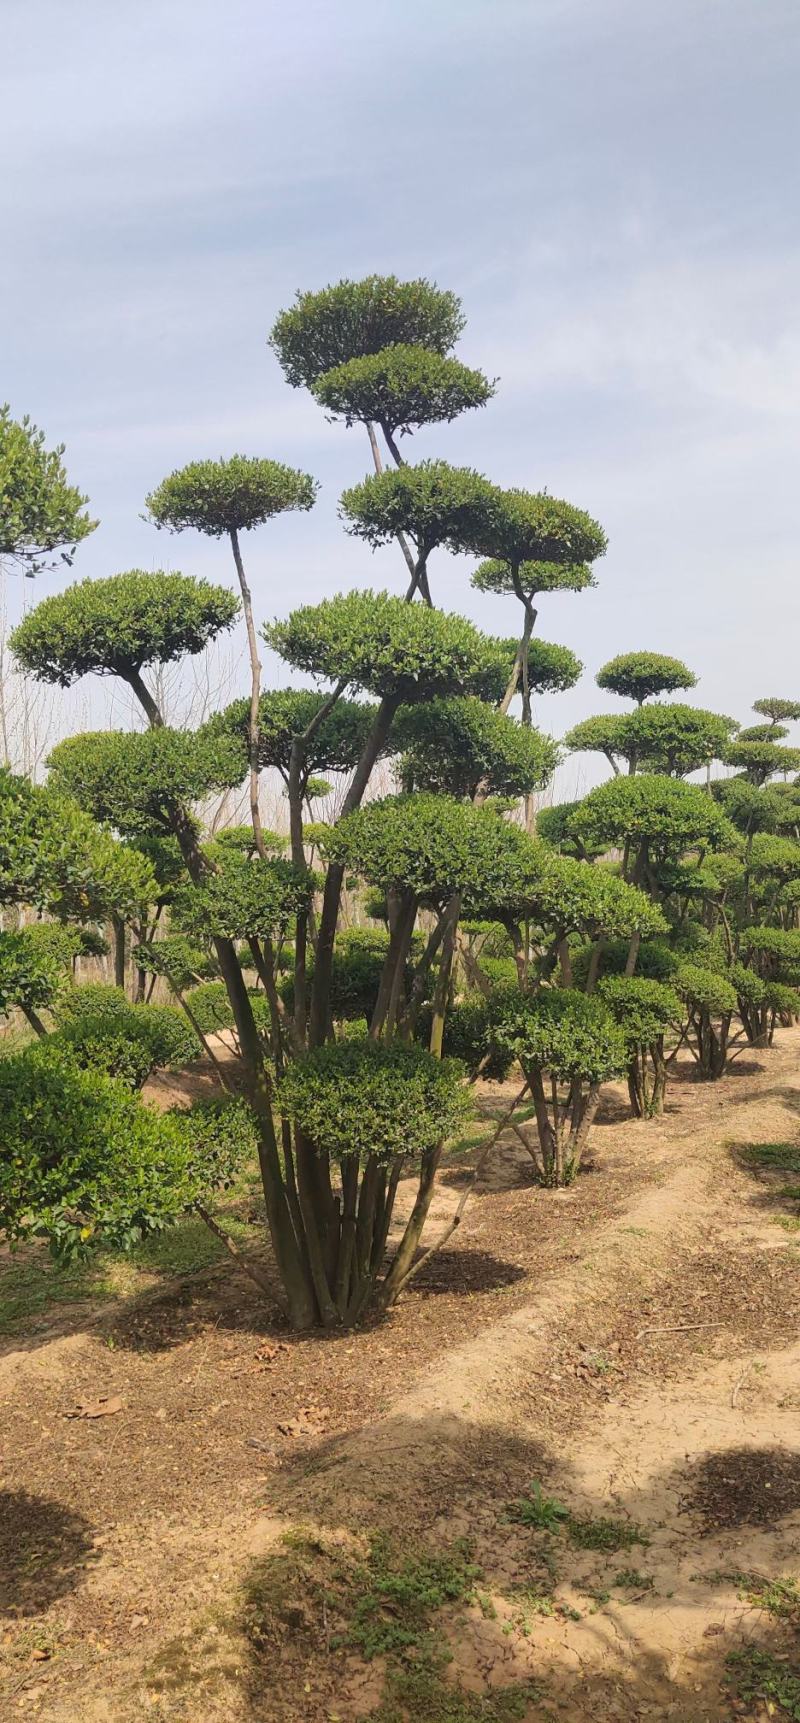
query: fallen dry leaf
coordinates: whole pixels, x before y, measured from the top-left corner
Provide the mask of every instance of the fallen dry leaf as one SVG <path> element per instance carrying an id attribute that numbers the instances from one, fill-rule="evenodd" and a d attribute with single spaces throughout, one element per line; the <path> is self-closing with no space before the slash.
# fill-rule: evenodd
<path id="1" fill-rule="evenodd" d="M 294 1417 L 278 1425 L 279 1431 L 284 1435 L 294 1438 L 317 1435 L 323 1433 L 330 1416 L 329 1408 L 321 1408 L 313 1404 L 305 1407 L 300 1407 Z"/>
<path id="2" fill-rule="evenodd" d="M 69 1417 L 92 1419 L 113 1415 L 121 1411 L 123 1406 L 122 1397 L 118 1396 L 101 1396 L 95 1401 L 86 1400 L 78 1401 L 75 1407 L 64 1415 Z"/>

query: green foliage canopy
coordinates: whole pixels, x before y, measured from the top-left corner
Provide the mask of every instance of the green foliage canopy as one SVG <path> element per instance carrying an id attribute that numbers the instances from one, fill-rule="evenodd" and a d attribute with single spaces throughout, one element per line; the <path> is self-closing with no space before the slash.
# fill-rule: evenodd
<path id="1" fill-rule="evenodd" d="M 659 653 L 642 651 L 618 655 L 603 666 L 596 676 L 597 685 L 640 704 L 653 696 L 696 686 L 697 678 L 681 660 Z"/>
<path id="2" fill-rule="evenodd" d="M 146 499 L 149 516 L 156 526 L 177 532 L 189 527 L 214 537 L 254 528 L 279 513 L 290 510 L 309 510 L 314 504 L 318 486 L 310 475 L 272 460 L 238 455 L 225 459 L 193 462 L 169 475 Z"/>
<path id="3" fill-rule="evenodd" d="M 682 851 L 702 841 L 713 848 L 722 847 L 733 841 L 732 829 L 714 802 L 701 787 L 665 777 L 644 774 L 639 776 L 615 778 L 593 789 L 571 816 L 570 829 L 585 842 L 613 846 L 647 841 L 660 856 Z"/>
<path id="4" fill-rule="evenodd" d="M 489 1005 L 487 1039 L 490 1046 L 519 1058 L 524 1070 L 533 1068 L 547 1072 L 560 1081 L 580 1080 L 595 1086 L 622 1072 L 627 1064 L 627 1052 L 623 1034 L 603 1002 L 570 989 L 547 989 L 531 995 L 509 990 L 499 993 Z"/>
<path id="5" fill-rule="evenodd" d="M 445 545 L 454 552 L 475 550 L 498 511 L 500 493 L 490 481 L 471 468 L 454 467 L 442 460 L 427 460 L 415 465 L 405 465 L 371 475 L 342 494 L 339 508 L 347 530 L 375 548 L 391 541 L 400 532 L 410 534 L 421 557 L 426 558 L 436 546 Z"/>
<path id="6" fill-rule="evenodd" d="M 196 802 L 216 790 L 240 785 L 247 768 L 246 744 L 236 733 L 213 730 L 211 726 L 196 733 L 173 730 L 163 726 L 142 732 L 116 731 L 93 732 L 66 738 L 55 746 L 49 757 L 50 784 L 71 796 L 95 818 L 111 824 L 121 835 L 132 838 L 170 833 L 172 828 L 174 806 Z"/>
<path id="7" fill-rule="evenodd" d="M 487 793 L 517 796 L 545 787 L 557 763 L 557 748 L 550 738 L 531 728 L 525 728 L 473 696 L 447 699 L 429 700 L 401 710 L 395 722 L 393 738 L 402 751 L 401 774 L 404 786 L 457 797 L 471 796 L 482 783 Z"/>
<path id="8" fill-rule="evenodd" d="M 333 682 L 340 681 L 401 703 L 453 694 L 474 693 L 483 698 L 496 698 L 503 689 L 510 670 L 508 643 L 483 634 L 464 618 L 419 604 L 408 604 L 399 598 L 366 590 L 333 597 L 314 605 L 304 606 L 263 629 L 264 639 L 294 667 Z"/>
<path id="9" fill-rule="evenodd" d="M 239 611 L 239 601 L 229 590 L 183 574 L 134 570 L 104 579 L 83 581 L 40 602 L 13 631 L 9 643 L 18 662 L 38 679 L 67 687 L 88 673 L 112 674 L 127 678 L 153 662 L 166 663 L 202 651 L 211 639 L 232 625 Z"/>
<path id="10" fill-rule="evenodd" d="M 77 545 L 95 529 L 98 523 L 85 512 L 86 497 L 68 482 L 62 459 L 64 446 L 46 449 L 44 433 L 25 416 L 20 422 L 12 419 L 9 405 L 0 405 L 0 558 L 18 564 L 26 575 L 33 576 L 52 561 L 54 551 L 58 552 L 61 561 L 70 564 Z"/>
<path id="11" fill-rule="evenodd" d="M 451 420 L 467 409 L 484 405 L 494 393 L 494 386 L 481 372 L 422 346 L 398 345 L 354 358 L 325 372 L 313 385 L 314 396 L 329 413 L 344 418 L 346 423 L 379 423 L 389 434 L 431 423 Z"/>
<path id="12" fill-rule="evenodd" d="M 437 1060 L 419 1046 L 351 1039 L 321 1047 L 290 1066 L 280 1086 L 280 1105 L 317 1149 L 339 1162 L 353 1156 L 365 1162 L 371 1155 L 384 1164 L 397 1158 L 418 1160 L 448 1139 L 472 1108 L 463 1083 L 462 1067 L 450 1059 Z"/>
<path id="13" fill-rule="evenodd" d="M 310 774 L 329 771 L 346 772 L 354 768 L 362 753 L 374 720 L 376 709 L 373 704 L 339 698 L 320 724 L 306 747 L 301 783 L 306 785 Z M 262 767 L 276 767 L 288 780 L 293 740 L 306 731 L 326 702 L 327 697 L 318 691 L 292 688 L 270 690 L 262 695 L 259 704 L 259 763 Z M 229 733 L 246 749 L 249 727 L 249 699 L 239 699 L 208 721 L 200 733 L 203 737 Z"/>
<path id="14" fill-rule="evenodd" d="M 442 290 L 423 278 L 404 282 L 393 276 L 372 275 L 359 281 L 344 279 L 317 292 L 298 293 L 292 306 L 278 315 L 269 340 L 290 386 L 311 388 L 324 373 L 357 358 L 395 346 L 424 347 L 443 356 L 451 351 L 464 327 L 460 301 L 454 293 Z"/>

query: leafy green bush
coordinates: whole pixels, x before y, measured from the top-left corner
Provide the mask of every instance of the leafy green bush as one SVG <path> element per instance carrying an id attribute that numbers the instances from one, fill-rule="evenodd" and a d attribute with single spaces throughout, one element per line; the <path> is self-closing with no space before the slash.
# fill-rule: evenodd
<path id="1" fill-rule="evenodd" d="M 206 1036 L 212 1036 L 235 1028 L 233 1012 L 224 982 L 211 980 L 186 991 L 185 998 L 200 1033 Z M 256 1025 L 262 1035 L 269 1034 L 270 1024 L 268 1003 L 263 992 L 250 988 L 248 994 Z"/>
<path id="2" fill-rule="evenodd" d="M 598 1104 L 601 1083 L 627 1069 L 626 1040 L 605 1004 L 596 997 L 561 988 L 542 990 L 534 994 L 501 990 L 488 1004 L 487 1047 L 520 1061 L 534 1100 L 539 1152 L 531 1151 L 538 1175 L 543 1185 L 568 1185 L 577 1174 Z M 551 1093 L 547 1096 L 543 1080 L 545 1072 L 551 1077 Z M 559 1095 L 559 1085 L 566 1086 L 566 1095 Z"/>
<path id="3" fill-rule="evenodd" d="M 16 1005 L 25 1012 L 35 1011 L 51 1005 L 69 984 L 71 961 L 80 948 L 80 934 L 53 922 L 37 922 L 14 932 L 0 932 L 0 1012 L 6 1012 Z"/>
<path id="4" fill-rule="evenodd" d="M 448 1139 L 472 1109 L 464 1087 L 462 1067 L 454 1060 L 437 1060 L 418 1046 L 351 1039 L 321 1047 L 290 1066 L 280 1086 L 281 1106 L 316 1148 L 338 1162 L 354 1155 L 365 1161 L 372 1156 L 384 1164 L 395 1159 L 417 1160 Z"/>
<path id="5" fill-rule="evenodd" d="M 106 731 L 69 736 L 55 746 L 49 757 L 50 783 L 72 797 L 95 818 L 110 823 L 121 835 L 135 838 L 172 833 L 174 805 L 197 801 L 215 790 L 239 786 L 247 767 L 246 749 L 235 734 L 213 734 L 210 727 L 197 733 L 177 731 L 161 726 L 144 732 Z"/>
<path id="6" fill-rule="evenodd" d="M 41 601 L 14 629 L 9 643 L 18 662 L 39 678 L 65 687 L 91 671 L 125 677 L 156 661 L 166 664 L 185 654 L 200 652 L 218 633 L 231 627 L 239 612 L 239 600 L 227 589 L 183 574 L 133 570 L 104 579 L 85 580 Z"/>
<path id="7" fill-rule="evenodd" d="M 132 1088 L 140 1089 L 155 1069 L 178 1068 L 200 1055 L 201 1047 L 193 1030 L 181 1012 L 176 1007 L 145 1004 L 130 1005 L 121 990 L 95 985 L 75 988 L 66 1003 L 63 1023 L 53 1038 L 60 1049 L 81 1067 L 119 1078 Z"/>
<path id="8" fill-rule="evenodd" d="M 18 565 L 26 575 L 32 576 L 50 563 L 54 550 L 59 553 L 56 560 L 70 565 L 76 545 L 94 530 L 98 524 L 83 511 L 88 499 L 68 483 L 62 459 L 64 446 L 46 449 L 44 433 L 26 416 L 20 421 L 13 420 L 8 404 L 0 406 L 0 493 L 4 501 L 0 518 L 0 558 Z"/>
<path id="9" fill-rule="evenodd" d="M 300 872 L 285 860 L 250 858 L 234 850 L 223 853 L 215 872 L 208 874 L 201 884 L 187 885 L 176 894 L 174 913 L 183 930 L 195 938 L 220 937 L 233 940 L 269 938 L 307 907 L 313 880 L 307 871 Z"/>
<path id="10" fill-rule="evenodd" d="M 96 1244 L 125 1250 L 171 1222 L 218 1183 L 229 1181 L 234 1164 L 253 1147 L 253 1130 L 250 1112 L 238 1103 L 236 1113 L 158 1113 L 145 1106 L 125 1084 L 94 1069 L 83 1070 L 58 1047 L 54 1036 L 0 1062 L 0 1115 L 4 1121 L 0 1157 L 0 1224 L 11 1242 L 33 1237 L 46 1238 L 55 1257 L 69 1258 Z"/>
<path id="11" fill-rule="evenodd" d="M 445 1019 L 442 1049 L 445 1057 L 454 1058 L 461 1062 L 472 1078 L 479 1072 L 489 1080 L 503 1081 L 514 1063 L 513 1054 L 506 1050 L 487 1048 L 488 1005 L 483 995 L 471 993 L 448 1007 Z M 427 1003 L 422 1006 L 417 1019 L 415 1030 L 416 1039 L 423 1045 L 429 1044 L 433 1015 L 432 1005 Z M 487 959 L 481 966 L 485 971 L 489 963 L 504 961 Z"/>
<path id="12" fill-rule="evenodd" d="M 598 991 L 622 1032 L 628 1053 L 628 1084 L 633 1114 L 638 1117 L 651 1117 L 663 1111 L 667 1072 L 664 1050 L 664 1039 L 668 1028 L 679 1026 L 683 1015 L 681 1000 L 676 990 L 660 981 L 640 976 L 615 975 L 600 981 Z"/>

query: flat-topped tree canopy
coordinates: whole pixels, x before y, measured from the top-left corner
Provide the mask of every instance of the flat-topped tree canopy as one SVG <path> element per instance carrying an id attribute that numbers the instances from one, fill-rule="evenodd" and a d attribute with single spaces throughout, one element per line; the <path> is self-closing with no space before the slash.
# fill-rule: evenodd
<path id="1" fill-rule="evenodd" d="M 465 618 L 366 589 L 327 599 L 316 605 L 303 606 L 263 629 L 264 640 L 294 667 L 336 684 L 341 683 L 404 704 L 441 695 L 473 693 L 484 699 L 498 699 L 507 681 L 510 665 L 508 642 L 485 635 Z"/>
<path id="2" fill-rule="evenodd" d="M 44 433 L 26 416 L 18 422 L 12 418 L 9 405 L 0 405 L 0 558 L 20 567 L 29 578 L 51 563 L 56 552 L 60 561 L 70 564 L 77 545 L 95 529 L 98 523 L 86 513 L 87 497 L 69 483 L 63 463 L 64 445 L 47 450 Z"/>
<path id="3" fill-rule="evenodd" d="M 726 757 L 736 722 L 722 715 L 676 703 L 641 707 L 622 716 L 601 714 L 578 723 L 565 738 L 565 745 L 572 751 L 600 751 L 617 771 L 619 759 L 626 761 L 631 767 L 683 777 L 714 760 Z"/>
<path id="4" fill-rule="evenodd" d="M 278 315 L 268 340 L 291 387 L 312 387 L 320 376 L 351 360 L 397 345 L 424 347 L 443 356 L 451 352 L 465 324 L 459 297 L 422 278 L 402 282 L 395 276 L 371 275 L 359 281 L 344 279 L 319 291 L 298 292 L 293 305 Z"/>
<path id="5" fill-rule="evenodd" d="M 308 474 L 273 460 L 236 454 L 226 459 L 196 461 L 174 472 L 145 498 L 149 516 L 156 527 L 177 531 L 192 528 L 214 537 L 254 528 L 279 513 L 292 510 L 308 510 L 313 506 L 318 490 L 317 482 Z"/>
<path id="6" fill-rule="evenodd" d="M 626 843 L 649 843 L 660 856 L 673 855 L 701 842 L 713 848 L 737 843 L 735 832 L 714 801 L 701 786 L 660 775 L 616 777 L 590 791 L 569 819 L 569 828 L 576 836 L 589 843 L 620 847 Z"/>
<path id="7" fill-rule="evenodd" d="M 133 570 L 103 579 L 83 581 L 40 602 L 13 631 L 9 643 L 18 662 L 38 679 L 67 687 L 87 673 L 112 674 L 128 679 L 150 663 L 168 663 L 185 655 L 199 653 L 219 633 L 231 627 L 239 612 L 239 600 L 227 589 L 184 574 Z"/>
<path id="8" fill-rule="evenodd" d="M 488 529 L 475 544 L 476 551 L 494 561 L 508 566 L 509 586 L 493 589 L 515 591 L 520 584 L 519 573 L 524 565 L 532 564 L 576 570 L 602 556 L 607 548 L 607 538 L 601 526 L 585 511 L 544 491 L 537 493 L 512 488 L 498 491 L 498 507 L 487 524 Z M 551 577 L 545 572 L 538 576 L 534 568 L 531 578 L 548 581 Z M 493 577 L 479 569 L 478 576 L 485 580 Z M 533 591 L 553 589 L 546 585 L 533 587 Z M 519 589 L 528 596 L 533 594 L 523 584 Z M 581 586 L 589 583 L 575 574 Z"/>
<path id="9" fill-rule="evenodd" d="M 767 697 L 753 703 L 753 710 L 767 717 L 775 724 L 788 721 L 795 721 L 800 719 L 800 702 L 776 697 Z"/>
<path id="10" fill-rule="evenodd" d="M 435 547 L 445 545 L 454 552 L 474 550 L 498 512 L 501 493 L 487 478 L 471 468 L 454 467 L 442 460 L 429 460 L 374 474 L 342 493 L 339 510 L 347 531 L 366 540 L 374 549 L 393 540 L 400 531 L 413 539 L 420 557 L 426 558 Z"/>
<path id="11" fill-rule="evenodd" d="M 348 425 L 378 423 L 386 432 L 407 431 L 423 425 L 451 420 L 468 409 L 485 405 L 495 392 L 495 386 L 482 372 L 422 346 L 397 345 L 350 360 L 324 373 L 313 385 L 314 396 L 330 414 L 343 418 Z"/>
<path id="12" fill-rule="evenodd" d="M 453 798 L 425 793 L 391 796 L 366 804 L 340 821 L 325 837 L 325 852 L 332 861 L 343 862 L 372 886 L 409 893 L 422 902 L 442 907 L 458 891 L 463 897 L 464 914 L 480 914 L 484 902 L 518 895 L 531 867 L 532 840 L 518 827 L 506 824 L 492 812 Z"/>
<path id="13" fill-rule="evenodd" d="M 648 699 L 663 693 L 686 689 L 696 685 L 697 679 L 693 672 L 677 658 L 654 652 L 643 651 L 620 654 L 603 666 L 596 676 L 597 686 L 633 700 L 640 705 Z"/>
<path id="14" fill-rule="evenodd" d="M 472 796 L 481 785 L 486 794 L 517 797 L 545 787 L 557 764 L 558 752 L 553 740 L 534 729 L 525 728 L 476 697 L 426 700 L 400 711 L 396 720 L 392 740 L 402 753 L 400 771 L 404 788 L 454 796 Z"/>
<path id="15" fill-rule="evenodd" d="M 730 744 L 724 755 L 726 763 L 740 769 L 753 784 L 764 785 L 775 774 L 800 770 L 800 749 L 781 746 L 768 741 L 757 742 L 737 739 Z"/>
<path id="16" fill-rule="evenodd" d="M 56 745 L 48 758 L 51 786 L 71 795 L 80 806 L 128 838 L 159 836 L 172 831 L 174 805 L 186 806 L 218 790 L 239 786 L 247 769 L 246 750 L 236 736 L 177 731 L 161 726 L 144 732 L 108 731 L 87 733 L 66 738 Z"/>
<path id="17" fill-rule="evenodd" d="M 749 726 L 738 730 L 737 735 L 737 742 L 782 742 L 790 733 L 788 727 L 778 722 L 766 722 L 762 724 Z"/>
<path id="18" fill-rule="evenodd" d="M 340 697 L 319 724 L 305 750 L 302 778 L 310 790 L 309 775 L 328 771 L 347 772 L 356 767 L 375 719 L 376 706 L 369 702 L 354 702 Z M 277 768 L 286 779 L 290 771 L 293 740 L 307 730 L 327 702 L 327 696 L 316 690 L 286 688 L 271 690 L 262 695 L 259 704 L 259 766 Z M 242 697 L 211 718 L 199 733 L 204 736 L 231 735 L 246 748 L 249 729 L 250 701 Z"/>
<path id="19" fill-rule="evenodd" d="M 521 593 L 530 603 L 540 593 L 560 591 L 580 591 L 596 585 L 595 574 L 587 562 L 575 564 L 526 560 L 516 568 L 508 562 L 493 557 L 482 561 L 472 577 L 471 583 L 478 591 L 517 596 Z"/>
<path id="20" fill-rule="evenodd" d="M 562 692 L 572 687 L 578 681 L 584 665 L 569 648 L 560 644 L 548 642 L 535 635 L 527 645 L 527 677 L 530 690 L 535 693 Z"/>

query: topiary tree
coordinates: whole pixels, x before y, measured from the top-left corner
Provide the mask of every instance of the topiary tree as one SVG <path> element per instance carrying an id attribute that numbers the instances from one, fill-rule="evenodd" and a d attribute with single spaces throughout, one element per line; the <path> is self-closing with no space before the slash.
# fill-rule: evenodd
<path id="1" fill-rule="evenodd" d="M 518 797 L 548 784 L 557 763 L 557 750 L 552 740 L 535 730 L 522 728 L 505 715 L 473 696 L 428 701 L 400 710 L 394 727 L 393 736 L 402 751 L 400 769 L 403 787 L 484 800 L 490 795 Z"/>
<path id="2" fill-rule="evenodd" d="M 346 424 L 378 425 L 397 463 L 402 463 L 394 438 L 397 432 L 407 433 L 422 426 L 452 420 L 466 410 L 485 405 L 495 392 L 495 386 L 480 371 L 468 368 L 459 361 L 419 345 L 399 344 L 348 360 L 323 373 L 311 386 L 316 400 L 334 417 L 342 417 Z"/>
<path id="3" fill-rule="evenodd" d="M 800 702 L 776 697 L 769 697 L 753 702 L 753 710 L 769 719 L 772 726 L 779 726 L 785 723 L 800 720 Z"/>
<path id="4" fill-rule="evenodd" d="M 48 450 L 45 445 L 45 436 L 26 415 L 20 422 L 13 419 L 7 404 L 0 406 L 0 558 L 19 568 L 29 579 L 56 560 L 71 565 L 77 545 L 98 526 L 84 510 L 88 499 L 68 483 L 63 463 L 64 445 Z"/>
<path id="5" fill-rule="evenodd" d="M 465 322 L 458 297 L 421 278 L 403 283 L 395 276 L 372 275 L 360 281 L 343 280 L 319 291 L 298 293 L 292 306 L 277 316 L 269 340 L 290 386 L 311 388 L 323 374 L 353 359 L 398 346 L 420 347 L 444 356 L 451 351 L 463 329 Z"/>
<path id="6" fill-rule="evenodd" d="M 668 705 L 639 706 L 638 710 L 622 717 L 601 715 L 583 721 L 572 729 L 564 741 L 571 751 L 600 751 L 606 756 L 615 774 L 620 775 L 620 761 L 626 761 L 630 775 L 639 770 L 683 777 L 718 759 L 727 758 L 732 734 L 736 727 L 734 719 L 674 702 Z"/>
<path id="7" fill-rule="evenodd" d="M 52 1039 L 59 1049 L 83 1069 L 98 1071 L 121 1080 L 135 1090 L 141 1089 L 154 1072 L 161 1069 L 177 1069 L 197 1058 L 201 1051 L 201 1042 L 175 1007 L 146 1004 L 130 1005 L 120 989 L 89 984 L 75 988 L 61 998 L 57 1011 L 60 1026 Z"/>
<path id="8" fill-rule="evenodd" d="M 570 1184 L 579 1170 L 599 1102 L 602 1083 L 626 1069 L 626 1047 L 622 1034 L 602 1001 L 565 989 L 543 990 L 533 995 L 500 992 L 490 1006 L 487 1038 L 489 1047 L 518 1059 L 534 1102 L 538 1151 L 530 1150 L 541 1184 L 557 1188 Z M 549 1098 L 544 1085 L 548 1077 L 550 1090 Z"/>
<path id="9" fill-rule="evenodd" d="M 631 652 L 616 656 L 601 668 L 595 679 L 598 686 L 630 699 L 640 706 L 647 700 L 664 693 L 670 693 L 695 686 L 698 678 L 678 659 L 654 652 Z"/>
<path id="10" fill-rule="evenodd" d="M 779 772 L 800 771 L 800 749 L 784 747 L 769 741 L 737 740 L 730 743 L 723 756 L 727 764 L 739 768 L 751 784 L 761 786 Z"/>
<path id="11" fill-rule="evenodd" d="M 235 455 L 227 460 L 194 462 L 170 475 L 146 499 L 149 516 L 155 525 L 177 533 L 190 527 L 212 537 L 229 537 L 240 590 L 247 635 L 251 674 L 248 738 L 251 816 L 256 847 L 263 858 L 265 851 L 259 807 L 259 710 L 261 669 L 251 595 L 238 536 L 283 512 L 312 508 L 319 487 L 308 474 L 271 460 Z"/>
<path id="12" fill-rule="evenodd" d="M 667 1079 L 667 1064 L 665 1054 L 665 1036 L 668 1030 L 679 1026 L 683 1015 L 681 1001 L 675 989 L 661 981 L 641 976 L 616 975 L 600 980 L 598 991 L 624 1036 L 628 1057 L 628 1089 L 634 1117 L 649 1118 L 663 1114 Z"/>
<path id="13" fill-rule="evenodd" d="M 730 1025 L 737 1008 L 737 995 L 733 984 L 726 976 L 697 964 L 682 963 L 677 970 L 674 981 L 675 988 L 689 1010 L 684 1038 L 698 1066 L 698 1073 L 703 1079 L 717 1080 L 724 1075 L 728 1060 Z"/>
<path id="14" fill-rule="evenodd" d="M 604 554 L 608 542 L 602 528 L 587 513 L 546 493 L 505 490 L 477 548 L 485 557 L 473 577 L 473 584 L 479 591 L 514 594 L 523 609 L 523 623 L 513 671 L 504 696 L 503 710 L 508 710 L 518 687 L 522 686 L 523 722 L 530 722 L 530 642 L 537 615 L 534 601 L 540 593 L 561 590 L 579 591 L 595 583 L 591 564 Z"/>
<path id="15" fill-rule="evenodd" d="M 352 1325 L 374 1298 L 384 1308 L 394 1301 L 412 1266 L 433 1192 L 436 1169 L 446 1141 L 471 1110 L 458 1063 L 434 1058 L 416 1045 L 350 1040 L 316 1049 L 289 1067 L 281 1085 L 281 1103 L 303 1136 L 320 1153 L 341 1166 L 343 1239 L 332 1290 L 318 1265 L 319 1298 L 332 1301 L 328 1320 Z M 382 1271 L 400 1173 L 408 1162 L 420 1166 L 417 1198 L 389 1267 Z"/>
<path id="16" fill-rule="evenodd" d="M 472 551 L 488 531 L 501 503 L 498 488 L 471 468 L 456 468 L 441 460 L 428 460 L 413 466 L 402 465 L 396 470 L 379 471 L 342 493 L 339 509 L 348 531 L 376 548 L 402 535 L 404 543 L 409 537 L 415 546 L 411 582 L 406 597 L 410 600 L 418 589 L 426 604 L 432 605 L 427 566 L 432 551 L 442 544 L 454 552 Z"/>
<path id="17" fill-rule="evenodd" d="M 235 596 L 224 588 L 181 574 L 134 570 L 102 580 L 85 580 L 39 603 L 12 632 L 9 643 L 18 662 L 37 679 L 68 687 L 88 673 L 117 676 L 129 684 L 152 724 L 164 723 L 155 700 L 142 679 L 141 670 L 154 663 L 163 664 L 202 650 L 212 639 L 232 626 L 240 608 Z"/>

